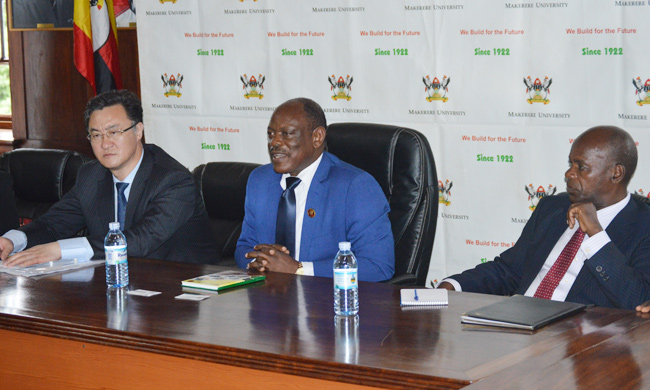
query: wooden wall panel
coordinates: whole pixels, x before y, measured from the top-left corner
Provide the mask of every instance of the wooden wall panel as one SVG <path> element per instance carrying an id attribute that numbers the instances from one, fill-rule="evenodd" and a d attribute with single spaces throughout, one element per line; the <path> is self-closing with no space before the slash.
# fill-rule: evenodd
<path id="1" fill-rule="evenodd" d="M 85 135 L 83 113 L 86 103 L 93 95 L 92 89 L 75 68 L 73 57 L 73 36 L 71 30 L 55 30 L 51 31 L 13 31 L 9 33 L 10 59 L 10 71 L 12 94 L 14 147 L 56 148 L 74 150 L 92 157 L 92 151 Z M 124 88 L 132 90 L 140 96 L 136 29 L 118 30 L 120 59 Z"/>

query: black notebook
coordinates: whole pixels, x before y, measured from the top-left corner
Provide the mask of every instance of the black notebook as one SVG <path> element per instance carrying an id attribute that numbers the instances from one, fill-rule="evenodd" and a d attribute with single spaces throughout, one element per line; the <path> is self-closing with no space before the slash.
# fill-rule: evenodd
<path id="1" fill-rule="evenodd" d="M 522 295 L 515 295 L 499 302 L 470 311 L 461 315 L 461 322 L 467 324 L 484 325 L 519 329 L 534 330 L 551 323 L 584 310 L 589 306 L 587 305 L 568 302 L 563 302 L 524 296 Z"/>

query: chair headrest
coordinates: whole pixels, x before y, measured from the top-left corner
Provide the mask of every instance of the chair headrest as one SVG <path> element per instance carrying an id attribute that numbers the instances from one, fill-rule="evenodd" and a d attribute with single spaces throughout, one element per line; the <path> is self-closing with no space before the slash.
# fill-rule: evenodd
<path id="1" fill-rule="evenodd" d="M 194 169 L 192 173 L 202 195 L 207 212 L 210 218 L 234 220 L 243 220 L 244 216 L 244 206 L 246 190 L 246 186 L 250 173 L 256 168 L 260 166 L 260 164 L 236 162 L 212 162 L 200 165 Z"/>
<path id="2" fill-rule="evenodd" d="M 437 176 L 430 146 L 425 136 L 415 130 L 397 126 L 367 123 L 336 123 L 328 126 L 327 137 L 327 147 L 328 151 L 344 161 L 368 172 L 377 180 L 389 201 L 396 190 L 403 186 L 413 188 L 424 184 L 437 185 Z M 400 183 L 394 181 L 398 178 L 407 178 L 408 182 Z"/>
<path id="3" fill-rule="evenodd" d="M 68 191 L 73 187 L 76 180 L 77 171 L 88 159 L 81 154 L 73 151 L 50 149 L 38 149 L 24 148 L 4 153 L 0 158 L 0 169 L 11 174 L 14 182 L 14 191 L 17 198 L 35 202 L 57 202 Z"/>

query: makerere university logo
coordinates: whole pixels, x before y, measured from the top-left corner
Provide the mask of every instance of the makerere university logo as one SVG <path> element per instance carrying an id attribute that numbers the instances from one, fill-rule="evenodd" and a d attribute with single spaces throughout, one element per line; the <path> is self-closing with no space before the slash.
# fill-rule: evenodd
<path id="1" fill-rule="evenodd" d="M 163 82 L 163 86 L 164 94 L 167 97 L 172 96 L 181 97 L 182 93 L 180 92 L 182 88 L 183 75 L 179 74 L 175 76 L 173 74 L 168 77 L 166 72 L 165 74 L 160 76 Z"/>
<path id="2" fill-rule="evenodd" d="M 170 3 L 175 4 L 177 0 L 159 0 L 161 4 L 163 4 L 167 2 L 172 2 Z"/>
<path id="3" fill-rule="evenodd" d="M 550 93 L 550 86 L 552 83 L 552 78 L 545 77 L 543 82 L 538 78 L 533 82 L 530 76 L 523 79 L 528 97 L 527 101 L 529 104 L 538 103 L 548 104 L 551 101 L 547 98 Z"/>
<path id="4" fill-rule="evenodd" d="M 442 82 L 436 77 L 434 76 L 433 80 L 430 80 L 430 76 L 428 75 L 422 78 L 422 80 L 425 86 L 425 91 L 427 95 L 426 100 L 430 102 L 435 101 L 439 101 L 446 102 L 450 99 L 447 96 L 448 90 L 448 86 L 450 82 L 450 77 L 443 76 Z"/>
<path id="5" fill-rule="evenodd" d="M 535 192 L 533 185 L 529 184 L 528 186 L 525 186 L 525 190 L 528 195 L 528 199 L 531 204 L 528 208 L 532 211 L 534 211 L 538 204 L 541 199 L 546 196 L 550 196 L 555 194 L 558 188 L 549 183 L 549 187 L 545 190 L 543 186 L 539 186 Z"/>
<path id="6" fill-rule="evenodd" d="M 336 75 L 331 75 L 333 76 L 328 76 L 328 80 L 331 86 L 332 95 L 332 99 L 336 101 L 336 100 L 343 99 L 347 101 L 351 101 L 350 91 L 351 93 L 351 85 L 353 81 L 353 77 L 348 74 L 345 80 L 341 75 L 336 81 Z"/>
<path id="7" fill-rule="evenodd" d="M 646 104 L 650 104 L 650 79 L 647 79 L 644 84 L 639 76 L 635 79 L 633 79 L 633 84 L 636 90 L 635 94 L 637 95 L 637 99 L 636 104 L 642 106 Z"/>
<path id="8" fill-rule="evenodd" d="M 438 181 L 439 201 L 440 204 L 444 204 L 445 206 L 449 206 L 451 202 L 449 200 L 451 195 L 450 191 L 453 185 L 453 182 L 447 179 L 444 184 L 443 184 L 441 180 Z"/>
<path id="9" fill-rule="evenodd" d="M 255 98 L 261 99 L 265 96 L 263 94 L 265 77 L 260 73 L 256 79 L 252 74 L 249 79 L 245 73 L 244 75 L 239 78 L 242 82 L 245 93 L 244 95 L 246 99 Z"/>

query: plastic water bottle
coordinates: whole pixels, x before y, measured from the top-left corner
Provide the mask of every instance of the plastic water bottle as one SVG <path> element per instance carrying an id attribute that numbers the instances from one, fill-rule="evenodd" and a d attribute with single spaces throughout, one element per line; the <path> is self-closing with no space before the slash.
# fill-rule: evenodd
<path id="1" fill-rule="evenodd" d="M 106 283 L 109 288 L 119 288 L 128 286 L 129 282 L 127 255 L 127 245 L 125 236 L 120 230 L 120 226 L 119 222 L 111 222 L 109 225 L 109 231 L 105 238 L 104 243 L 106 263 Z"/>
<path id="2" fill-rule="evenodd" d="M 339 242 L 339 250 L 334 261 L 333 267 L 334 277 L 334 310 L 337 315 L 356 315 L 359 309 L 357 276 L 358 266 L 356 258 L 350 250 L 351 246 L 350 242 Z"/>

